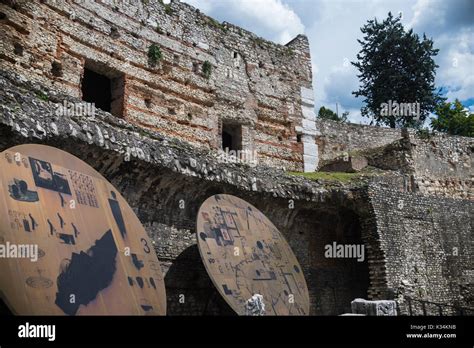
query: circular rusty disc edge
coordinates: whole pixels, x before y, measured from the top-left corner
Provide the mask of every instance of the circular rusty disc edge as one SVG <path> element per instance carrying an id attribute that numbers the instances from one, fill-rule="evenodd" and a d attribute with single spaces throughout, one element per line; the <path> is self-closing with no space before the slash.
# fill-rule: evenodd
<path id="1" fill-rule="evenodd" d="M 207 271 L 213 283 L 221 295 L 234 311 L 240 315 L 309 315 L 309 296 L 306 282 L 300 265 L 290 247 L 283 236 L 265 215 L 252 205 L 241 199 L 232 195 L 220 194 L 208 198 L 200 207 L 197 219 L 197 242 L 201 257 Z M 264 314 L 259 305 L 260 299 L 265 306 Z"/>
<path id="2" fill-rule="evenodd" d="M 10 148 L 0 153 L 0 209 L 8 209 L 7 221 L 11 212 L 27 207 L 35 210 L 40 233 L 36 238 L 40 257 L 35 264 L 29 260 L 16 259 L 15 271 L 5 272 L 0 277 L 0 282 L 5 282 L 6 275 L 17 278 L 18 282 L 24 281 L 26 285 L 22 301 L 14 297 L 22 295 L 20 283 L 12 287 L 15 291 L 0 283 L 0 295 L 13 313 L 21 315 L 29 314 L 36 315 L 166 315 L 166 296 L 163 273 L 152 244 L 138 218 L 117 189 L 89 165 L 78 158 L 62 150 L 49 146 L 33 144 L 26 144 Z M 84 305 L 72 308 L 59 297 L 59 275 L 67 269 L 71 269 L 71 265 L 76 259 L 75 272 L 79 268 L 83 257 L 88 254 L 94 255 L 101 251 L 110 252 L 110 245 L 116 252 L 111 272 L 98 282 L 110 283 L 98 285 L 96 297 L 91 300 L 87 298 Z M 73 197 L 78 202 L 77 187 L 85 182 L 93 188 L 96 200 L 76 204 L 80 211 L 68 212 L 64 209 L 60 212 L 65 216 L 61 225 L 68 226 L 70 235 L 58 233 L 59 225 L 54 226 L 56 234 L 47 234 L 49 242 L 44 244 L 46 223 L 56 211 L 47 211 L 63 206 L 63 200 L 58 204 L 60 197 L 68 198 Z M 18 231 L 28 229 L 31 233 L 33 220 L 25 222 L 25 227 L 15 232 L 19 239 L 13 239 L 18 244 L 33 241 L 31 235 L 26 237 Z M 48 181 L 33 171 L 33 166 L 50 170 L 53 180 Z M 24 195 L 10 189 L 21 181 L 26 181 L 28 185 Z M 14 236 L 7 223 L 0 235 L 3 241 L 7 241 L 8 235 Z M 0 258 L 0 262 L 11 265 L 13 261 Z M 19 176 L 23 174 L 15 183 L 11 182 L 13 176 Z M 45 207 L 36 203 L 45 198 Z M 84 213 L 93 211 L 94 215 L 84 217 Z M 16 164 L 15 157 L 19 155 L 22 159 Z M 55 180 L 56 169 L 61 179 Z M 65 284 L 69 274 L 61 278 Z M 50 200 L 53 195 L 57 197 L 57 201 Z M 66 178 L 67 184 L 60 180 Z M 90 231 L 95 229 L 103 228 L 99 231 Z M 74 221 L 74 233 L 71 233 Z M 85 234 L 81 241 L 81 233 Z"/>

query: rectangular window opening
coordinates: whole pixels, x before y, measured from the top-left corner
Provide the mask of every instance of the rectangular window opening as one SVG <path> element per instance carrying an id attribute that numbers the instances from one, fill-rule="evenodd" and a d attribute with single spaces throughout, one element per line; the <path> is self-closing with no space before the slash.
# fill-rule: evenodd
<path id="1" fill-rule="evenodd" d="M 242 151 L 242 126 L 240 125 L 223 123 L 222 130 L 222 149 L 225 151 L 230 153 L 232 151 L 236 153 L 234 155 L 238 157 L 238 151 Z"/>
<path id="2" fill-rule="evenodd" d="M 85 102 L 94 103 L 96 107 L 104 111 L 108 112 L 117 117 L 123 117 L 125 78 L 125 74 L 99 63 L 91 62 L 86 62 L 83 77 L 81 82 L 82 98 Z"/>

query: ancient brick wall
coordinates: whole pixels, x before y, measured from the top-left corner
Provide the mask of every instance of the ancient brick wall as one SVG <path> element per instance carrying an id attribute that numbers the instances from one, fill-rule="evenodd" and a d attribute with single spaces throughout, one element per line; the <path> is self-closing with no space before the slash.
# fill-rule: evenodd
<path id="1" fill-rule="evenodd" d="M 222 146 L 222 132 L 225 127 L 237 127 L 239 142 L 238 149 L 257 153 L 258 162 L 291 170 L 314 170 L 317 161 L 315 139 L 311 62 L 307 37 L 300 35 L 285 46 L 268 42 L 245 30 L 227 23 L 220 23 L 204 15 L 189 5 L 175 1 L 165 6 L 160 0 L 138 1 L 42 1 L 4 0 L 0 5 L 0 64 L 3 70 L 13 70 L 30 80 L 79 98 L 84 95 L 83 81 L 90 78 L 86 70 L 105 77 L 105 83 L 110 83 L 111 113 L 142 127 L 155 130 L 205 148 L 217 149 Z M 158 47 L 163 57 L 156 62 L 149 57 L 151 45 Z"/>
<path id="2" fill-rule="evenodd" d="M 472 201 L 437 197 L 405 192 L 376 185 L 372 185 L 369 190 L 369 197 L 374 215 L 365 222 L 366 231 L 372 230 L 371 249 L 369 261 L 370 279 L 369 295 L 374 299 L 383 299 L 392 298 L 397 300 L 401 314 L 408 314 L 407 297 L 462 307 L 471 307 L 473 302 L 473 273 L 472 266 L 474 257 L 472 249 L 474 205 Z M 439 307 L 429 304 L 426 309 L 429 315 L 439 315 Z M 450 307 L 444 307 L 444 314 L 454 314 L 456 310 Z M 412 308 L 415 313 L 422 314 L 422 308 L 419 306 Z"/>
<path id="3" fill-rule="evenodd" d="M 348 123 L 342 123 L 330 120 L 316 119 L 316 126 L 320 134 L 317 137 L 317 141 L 320 160 L 329 160 L 350 152 L 366 150 L 387 145 L 402 138 L 401 130 Z"/>
<path id="4" fill-rule="evenodd" d="M 424 138 L 415 135 L 411 131 L 410 139 L 412 146 L 412 151 L 413 165 L 416 179 L 419 190 L 424 193 L 433 195 L 472 199 L 474 198 L 474 180 L 473 176 L 474 140 L 471 138 L 454 136 L 438 133 L 430 137 Z"/>
<path id="5" fill-rule="evenodd" d="M 271 167 L 255 167 L 219 162 L 218 157 L 176 139 L 166 137 L 157 132 L 140 132 L 140 128 L 99 110 L 95 116 L 56 116 L 54 103 L 64 100 L 75 101 L 70 97 L 47 90 L 48 102 L 41 97 L 42 86 L 29 81 L 18 81 L 16 74 L 0 73 L 0 152 L 16 144 L 38 142 L 60 148 L 80 158 L 100 172 L 119 190 L 136 213 L 153 241 L 156 253 L 163 266 L 169 315 L 232 314 L 215 289 L 208 277 L 196 248 L 196 214 L 201 204 L 210 196 L 220 193 L 229 193 L 245 199 L 265 213 L 284 235 L 302 266 L 309 287 L 312 314 L 340 314 L 350 310 L 350 301 L 356 297 L 364 297 L 368 284 L 367 263 L 341 259 L 325 259 L 323 246 L 334 241 L 341 243 L 361 243 L 359 220 L 356 211 L 365 205 L 357 200 L 357 192 L 364 188 L 364 181 L 346 185 L 337 182 L 323 183 L 291 175 Z M 178 302 L 184 294 L 184 303 Z"/>
<path id="6" fill-rule="evenodd" d="M 390 144 L 402 138 L 401 131 L 367 126 L 343 125 L 329 121 L 318 121 L 320 152 L 312 140 L 317 133 L 313 122 L 310 61 L 307 39 L 300 35 L 286 47 L 268 43 L 237 27 L 216 23 L 185 4 L 175 3 L 168 7 L 150 0 L 146 8 L 138 1 L 123 6 L 112 1 L 68 3 L 56 1 L 33 2 L 3 1 L 0 5 L 0 151 L 17 144 L 37 142 L 55 146 L 78 156 L 103 174 L 125 197 L 154 241 L 157 254 L 165 269 L 169 314 L 230 314 L 229 309 L 215 291 L 196 251 L 195 220 L 198 207 L 209 196 L 219 193 L 234 194 L 248 201 L 264 212 L 285 236 L 302 266 L 309 286 L 312 314 L 339 314 L 349 310 L 350 300 L 356 297 L 379 299 L 396 298 L 406 313 L 404 297 L 408 294 L 455 305 L 472 303 L 472 204 L 468 199 L 456 199 L 430 196 L 425 193 L 442 194 L 444 186 L 422 185 L 423 175 L 430 180 L 460 178 L 466 184 L 471 171 L 472 143 L 463 138 L 442 138 L 434 143 L 409 136 L 410 147 L 390 159 L 390 169 L 395 169 L 405 157 L 413 178 L 422 177 L 415 184 L 406 175 L 375 184 L 367 191 L 367 178 L 350 183 L 315 181 L 289 175 L 275 168 L 224 163 L 209 148 L 219 148 L 221 128 L 240 124 L 243 147 L 257 149 L 260 162 L 296 170 L 311 169 L 319 158 L 332 158 L 344 151 L 354 151 Z M 122 117 L 118 118 L 99 110 L 95 115 L 58 115 L 54 113 L 56 103 L 80 101 L 84 66 L 109 77 L 113 87 L 111 113 L 122 103 L 119 90 L 124 89 Z M 323 254 L 323 246 L 334 241 L 345 243 L 365 243 L 368 261 L 360 264 L 353 260 L 326 259 Z M 164 58 L 156 67 L 150 66 L 147 55 L 151 42 L 160 45 Z M 202 73 L 204 61 L 209 61 L 213 68 L 209 81 Z M 462 186 L 444 195 L 463 197 Z M 419 192 L 404 192 L 419 183 Z M 455 165 L 451 163 L 454 152 L 458 153 Z M 179 302 L 179 295 L 185 295 L 184 303 Z M 289 208 L 289 200 L 294 200 L 294 208 Z"/>
<path id="7" fill-rule="evenodd" d="M 396 298 L 406 313 L 405 296 L 422 297 L 451 305 L 472 303 L 472 202 L 465 199 L 452 199 L 407 192 L 407 176 L 402 175 L 374 180 L 368 191 L 364 180 L 346 184 L 307 179 L 288 175 L 274 168 L 262 167 L 253 168 L 229 163 L 219 163 L 216 157 L 180 141 L 150 131 L 140 132 L 140 128 L 101 111 L 94 117 L 86 116 L 76 117 L 55 115 L 53 102 L 75 99 L 47 90 L 48 102 L 39 94 L 43 87 L 33 82 L 21 80 L 14 74 L 0 73 L 0 151 L 17 144 L 37 142 L 55 146 L 78 156 L 105 176 L 125 197 L 154 241 L 155 249 L 165 272 L 169 314 L 232 314 L 215 290 L 196 251 L 195 230 L 196 214 L 201 203 L 210 196 L 219 193 L 234 194 L 255 205 L 274 223 L 285 236 L 302 266 L 309 287 L 312 314 L 340 314 L 349 310 L 350 301 L 357 297 L 376 299 Z M 348 259 L 329 259 L 324 256 L 324 246 L 334 241 L 341 243 L 363 243 L 366 247 L 366 261 L 361 263 Z M 179 303 L 180 295 L 185 295 L 185 303 Z"/>

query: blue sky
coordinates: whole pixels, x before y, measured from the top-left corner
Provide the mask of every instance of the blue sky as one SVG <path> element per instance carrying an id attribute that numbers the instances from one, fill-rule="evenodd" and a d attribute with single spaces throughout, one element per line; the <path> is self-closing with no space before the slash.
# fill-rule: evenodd
<path id="1" fill-rule="evenodd" d="M 406 28 L 412 28 L 420 35 L 424 33 L 433 39 L 440 51 L 435 60 L 439 66 L 436 77 L 436 86 L 443 88 L 449 101 L 459 98 L 474 113 L 474 0 L 300 0 L 183 0 L 219 20 L 233 23 L 251 31 L 267 39 L 284 44 L 300 33 L 306 34 L 310 41 L 312 56 L 316 109 L 323 105 L 334 110 L 338 102 L 340 111 L 349 111 L 351 122 L 368 123 L 369 120 L 360 116 L 361 100 L 350 93 L 358 88 L 357 70 L 348 62 L 355 61 L 360 46 L 356 40 L 361 37 L 360 29 L 370 18 L 384 19 L 389 11 L 395 14 L 402 13 L 402 22 Z"/>

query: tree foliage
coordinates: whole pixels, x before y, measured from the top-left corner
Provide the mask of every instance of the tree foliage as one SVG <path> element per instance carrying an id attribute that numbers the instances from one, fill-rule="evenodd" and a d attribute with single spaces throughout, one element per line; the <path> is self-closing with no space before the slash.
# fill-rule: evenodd
<path id="1" fill-rule="evenodd" d="M 339 116 L 334 112 L 330 109 L 323 106 L 319 109 L 318 114 L 318 118 L 325 119 L 333 120 L 339 122 L 343 122 L 343 123 L 347 122 L 348 118 L 349 112 L 345 112 L 340 116 Z"/>
<path id="2" fill-rule="evenodd" d="M 376 19 L 370 20 L 360 29 L 364 35 L 363 40 L 358 40 L 362 47 L 357 56 L 358 62 L 351 62 L 359 70 L 360 90 L 352 92 L 356 97 L 364 97 L 365 106 L 361 109 L 362 115 L 372 119 L 371 123 L 388 125 L 393 128 L 398 127 L 416 127 L 422 124 L 429 114 L 442 99 L 439 92 L 435 92 L 434 80 L 437 66 L 432 58 L 438 54 L 438 49 L 433 49 L 433 41 L 424 34 L 422 39 L 410 29 L 406 32 L 400 21 L 402 17 L 394 17 L 390 12 L 387 18 L 381 22 Z M 419 103 L 420 109 L 419 121 L 414 117 L 408 117 L 404 115 L 381 115 L 382 104 L 390 101 L 401 103 Z"/>
<path id="3" fill-rule="evenodd" d="M 457 98 L 454 103 L 446 102 L 441 103 L 436 107 L 435 112 L 436 118 L 431 118 L 431 125 L 434 130 L 445 132 L 452 135 L 456 135 L 474 137 L 474 114 L 469 112 L 461 103 Z"/>

